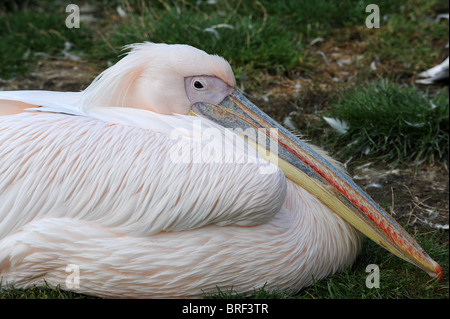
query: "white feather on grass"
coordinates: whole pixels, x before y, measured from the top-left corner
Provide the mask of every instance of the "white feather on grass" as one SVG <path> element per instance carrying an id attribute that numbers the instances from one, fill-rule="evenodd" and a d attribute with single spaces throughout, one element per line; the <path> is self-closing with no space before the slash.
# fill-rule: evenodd
<path id="1" fill-rule="evenodd" d="M 323 119 L 335 130 L 341 135 L 346 134 L 349 128 L 348 124 L 344 121 L 339 119 L 326 117 L 324 115 Z"/>

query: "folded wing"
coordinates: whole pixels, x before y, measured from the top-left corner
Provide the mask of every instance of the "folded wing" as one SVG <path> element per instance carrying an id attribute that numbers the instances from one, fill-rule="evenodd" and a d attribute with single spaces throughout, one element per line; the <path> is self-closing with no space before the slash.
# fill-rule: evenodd
<path id="1" fill-rule="evenodd" d="M 212 142 L 209 136 L 194 138 L 197 118 L 189 116 L 169 116 L 172 127 L 160 125 L 161 121 L 153 121 L 157 129 L 152 130 L 151 114 L 145 110 L 125 109 L 123 115 L 124 123 L 115 123 L 85 116 L 78 116 L 49 112 L 27 112 L 0 117 L 0 239 L 12 233 L 31 221 L 49 217 L 60 217 L 87 220 L 121 233 L 140 236 L 155 234 L 161 231 L 178 231 L 196 228 L 209 224 L 250 226 L 262 223 L 273 217 L 280 209 L 284 201 L 286 190 L 286 181 L 282 172 L 276 167 L 269 174 L 261 169 L 261 165 L 271 165 L 260 158 L 256 160 L 235 147 L 234 154 L 224 150 L 221 160 L 205 161 L 204 156 L 218 151 L 217 145 L 229 144 L 226 139 Z M 126 111 L 142 113 L 148 128 L 126 122 Z M 63 107 L 75 102 L 76 93 L 58 101 Z M 20 98 L 16 96 L 9 101 L 36 104 L 39 99 Z M 54 103 L 48 107 L 57 113 L 59 106 Z M 1 93 L 2 105 L 7 104 L 5 94 Z"/>

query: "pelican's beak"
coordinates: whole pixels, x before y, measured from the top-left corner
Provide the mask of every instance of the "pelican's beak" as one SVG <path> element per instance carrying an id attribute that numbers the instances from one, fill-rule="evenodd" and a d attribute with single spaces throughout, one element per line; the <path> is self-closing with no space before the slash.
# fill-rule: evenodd
<path id="1" fill-rule="evenodd" d="M 197 103 L 192 106 L 193 113 L 208 118 L 224 127 L 233 129 L 240 128 L 244 131 L 249 128 L 257 129 L 265 134 L 267 141 L 261 142 L 248 136 L 248 142 L 258 149 L 267 160 L 272 161 L 275 155 L 277 164 L 283 171 L 287 177 L 315 196 L 337 214 L 371 239 L 394 254 L 426 271 L 430 276 L 442 278 L 442 269 L 397 222 L 376 203 L 346 175 L 315 151 L 259 109 L 236 90 L 235 90 L 218 105 L 203 103 Z M 277 154 L 269 153 L 269 143 L 277 143 Z M 265 144 L 265 148 L 257 147 L 258 143 Z"/>

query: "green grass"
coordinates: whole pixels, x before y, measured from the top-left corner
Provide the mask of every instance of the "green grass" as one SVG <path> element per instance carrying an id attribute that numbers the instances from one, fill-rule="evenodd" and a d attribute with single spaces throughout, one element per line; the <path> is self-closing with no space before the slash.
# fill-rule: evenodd
<path id="1" fill-rule="evenodd" d="M 81 299 L 92 298 L 92 297 L 76 293 L 69 291 L 62 290 L 59 286 L 55 289 L 52 289 L 48 287 L 37 287 L 26 289 L 7 288 L 7 289 L 0 290 L 0 299 Z"/>
<path id="2" fill-rule="evenodd" d="M 65 27 L 65 22 L 66 14 L 63 6 L 59 12 L 58 12 L 48 12 L 44 10 L 40 10 L 36 12 L 26 10 L 14 11 L 7 14 L 0 14 L 0 78 L 8 79 L 14 76 L 26 74 L 31 66 L 41 59 L 48 59 L 50 55 L 59 55 L 64 48 L 65 42 L 69 42 L 73 45 L 72 52 L 80 52 L 90 43 L 87 28 L 73 29 L 69 29 Z"/>
<path id="3" fill-rule="evenodd" d="M 291 48 L 292 42 L 290 34 L 285 33 L 279 22 L 270 16 L 257 21 L 250 16 L 243 16 L 231 14 L 231 12 L 239 7 L 231 9 L 230 14 L 225 17 L 218 11 L 207 12 L 194 9 L 186 3 L 181 3 L 177 6 L 173 6 L 158 10 L 146 7 L 141 14 L 132 14 L 129 20 L 125 21 L 121 26 L 111 31 L 107 36 L 112 50 L 100 50 L 96 54 L 99 58 L 117 60 L 117 49 L 128 43 L 147 41 L 173 43 L 183 43 L 195 46 L 211 53 L 217 53 L 228 58 L 229 62 L 236 67 L 244 66 L 248 72 L 256 68 L 263 68 L 269 71 L 274 71 L 278 68 L 288 68 L 294 66 L 298 55 L 295 45 Z M 260 12 L 263 8 L 256 8 Z M 290 50 L 284 50 L 287 46 Z"/>
<path id="4" fill-rule="evenodd" d="M 204 294 L 203 298 L 206 299 L 290 299 L 293 292 L 286 290 L 280 290 L 270 291 L 266 290 L 265 285 L 262 287 L 254 288 L 254 292 L 248 295 L 240 293 L 236 291 L 232 288 L 231 289 L 223 290 L 217 287 L 217 293 Z"/>
<path id="5" fill-rule="evenodd" d="M 358 85 L 350 88 L 341 94 L 340 102 L 333 104 L 329 116 L 345 121 L 349 127 L 346 133 L 337 137 L 336 145 L 342 158 L 352 157 L 357 158 L 366 156 L 398 163 L 414 162 L 418 164 L 424 161 L 431 162 L 435 160 L 448 161 L 449 147 L 449 98 L 447 89 L 440 90 L 432 95 L 428 91 L 423 92 L 414 86 L 396 84 L 389 81 L 379 80 L 363 86 Z"/>
<path id="6" fill-rule="evenodd" d="M 289 74 L 297 70 L 304 70 L 305 64 L 310 71 L 323 62 L 315 53 L 316 47 L 308 47 L 311 40 L 321 37 L 326 41 L 342 39 L 345 33 L 340 30 L 358 27 L 358 37 L 367 42 L 368 48 L 364 58 L 370 63 L 374 59 L 401 67 L 403 72 L 415 72 L 429 66 L 437 60 L 435 45 L 445 45 L 448 26 L 445 22 L 436 24 L 429 21 L 436 12 L 448 12 L 448 5 L 441 1 L 413 0 L 402 2 L 387 0 L 379 4 L 381 15 L 389 18 L 382 21 L 380 30 L 363 28 L 367 14 L 364 7 L 371 2 L 347 0 L 335 2 L 325 0 L 307 1 L 288 0 L 284 1 L 244 1 L 240 0 L 220 1 L 210 5 L 206 1 L 166 0 L 148 2 L 136 0 L 109 0 L 97 4 L 100 12 L 96 14 L 97 20 L 92 22 L 81 21 L 81 29 L 69 29 L 65 27 L 65 8 L 67 2 L 55 0 L 49 2 L 31 1 L 9 1 L 14 4 L 0 9 L 0 53 L 2 57 L 0 64 L 0 78 L 9 78 L 26 72 L 37 60 L 35 53 L 58 54 L 66 41 L 71 42 L 77 52 L 81 52 L 92 62 L 102 66 L 116 62 L 121 48 L 127 44 L 144 41 L 191 44 L 208 52 L 221 55 L 230 61 L 239 80 L 256 79 L 266 72 L 274 74 Z M 119 18 L 115 9 L 119 5 L 128 12 L 126 18 Z M 393 76 L 392 68 L 388 68 L 388 75 Z"/>

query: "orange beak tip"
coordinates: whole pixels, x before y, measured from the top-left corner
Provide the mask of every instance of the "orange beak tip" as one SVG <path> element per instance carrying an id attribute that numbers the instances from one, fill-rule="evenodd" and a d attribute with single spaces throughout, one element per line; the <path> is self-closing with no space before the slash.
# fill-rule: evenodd
<path id="1" fill-rule="evenodd" d="M 441 267 L 438 263 L 434 262 L 434 270 L 432 271 L 426 271 L 433 279 L 431 280 L 435 280 L 440 281 L 443 279 L 443 272 Z"/>
<path id="2" fill-rule="evenodd" d="M 443 278 L 443 273 L 442 269 L 440 265 L 436 263 L 436 276 L 440 282 Z"/>

